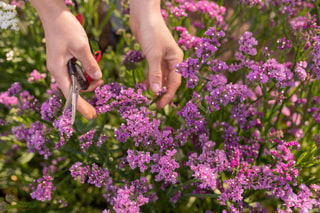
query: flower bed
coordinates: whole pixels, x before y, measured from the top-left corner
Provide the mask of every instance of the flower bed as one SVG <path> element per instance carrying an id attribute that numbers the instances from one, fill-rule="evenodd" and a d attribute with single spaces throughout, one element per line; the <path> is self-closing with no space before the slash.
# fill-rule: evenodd
<path id="1" fill-rule="evenodd" d="M 176 65 L 176 71 L 183 76 L 182 84 L 171 104 L 158 111 L 154 103 L 154 94 L 141 83 L 147 64 L 138 45 L 129 31 L 127 3 L 123 2 L 123 13 L 119 13 L 123 25 L 116 48 L 108 48 L 101 60 L 100 67 L 104 74 L 105 85 L 85 95 L 98 112 L 98 119 L 87 121 L 78 114 L 75 124 L 71 126 L 71 109 L 62 115 L 65 100 L 53 79 L 46 74 L 43 33 L 39 19 L 28 2 L 12 1 L 16 8 L 0 3 L 0 38 L 1 91 L 0 95 L 1 133 L 0 187 L 1 191 L 0 211 L 17 212 L 215 212 L 319 212 L 320 202 L 319 192 L 320 186 L 319 159 L 320 129 L 319 89 L 320 70 L 319 1 L 252 0 L 228 1 L 198 1 L 168 0 L 162 2 L 162 13 L 179 46 L 184 50 L 184 61 Z M 98 3 L 91 1 L 78 1 L 78 9 L 84 16 L 84 28 L 91 37 L 98 38 L 104 28 L 94 16 Z M 68 0 L 70 10 L 75 12 L 75 6 Z M 167 92 L 164 87 L 157 97 Z M 16 27 L 18 17 L 20 30 Z"/>

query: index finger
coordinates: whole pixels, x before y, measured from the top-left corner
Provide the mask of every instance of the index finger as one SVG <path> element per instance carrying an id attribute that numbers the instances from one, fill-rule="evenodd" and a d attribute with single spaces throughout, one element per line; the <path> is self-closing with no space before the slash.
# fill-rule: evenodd
<path id="1" fill-rule="evenodd" d="M 69 93 L 71 86 L 71 82 L 69 74 L 68 75 L 67 65 L 62 63 L 61 65 L 56 65 L 55 69 L 50 71 L 54 77 L 56 81 L 64 96 L 65 97 L 67 97 Z M 94 107 L 91 105 L 86 101 L 79 95 L 78 97 L 77 106 L 77 110 L 88 120 L 90 120 L 97 117 L 97 113 Z"/>

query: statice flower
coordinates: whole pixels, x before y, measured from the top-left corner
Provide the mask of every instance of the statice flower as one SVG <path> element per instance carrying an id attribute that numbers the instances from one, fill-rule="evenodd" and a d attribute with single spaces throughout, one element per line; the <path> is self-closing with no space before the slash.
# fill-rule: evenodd
<path id="1" fill-rule="evenodd" d="M 217 25 L 222 25 L 224 20 L 223 16 L 226 12 L 226 8 L 222 6 L 220 7 L 217 3 L 209 1 L 199 1 L 195 2 L 194 0 L 190 1 L 174 1 L 178 4 L 176 6 L 172 6 L 171 2 L 167 2 L 167 6 L 171 13 L 177 17 L 186 17 L 190 13 L 198 12 L 203 14 L 207 14 L 211 19 L 215 18 Z"/>
<path id="2" fill-rule="evenodd" d="M 189 88 L 193 88 L 198 84 L 199 80 L 199 79 L 196 75 L 196 73 L 199 73 L 200 66 L 199 65 L 199 60 L 200 59 L 188 57 L 187 60 L 176 65 L 175 64 L 176 70 L 176 72 L 180 73 L 182 76 L 183 77 L 187 79 L 187 85 L 185 85 Z"/>
<path id="3" fill-rule="evenodd" d="M 108 137 L 107 135 L 103 134 L 101 134 L 98 139 L 97 144 L 98 147 L 101 147 L 104 142 L 105 142 Z"/>
<path id="4" fill-rule="evenodd" d="M 89 173 L 90 167 L 89 165 L 85 166 L 82 166 L 83 163 L 81 162 L 77 162 L 71 166 L 69 170 L 71 174 L 72 177 L 76 180 L 77 180 L 77 177 L 81 177 L 80 178 L 81 183 L 85 183 L 86 179 L 86 177 L 87 177 Z"/>
<path id="5" fill-rule="evenodd" d="M 49 149 L 46 144 L 46 140 L 44 136 L 46 131 L 45 127 L 46 126 L 39 121 L 37 121 L 33 123 L 32 122 L 28 131 L 28 136 L 26 139 L 26 144 L 29 150 L 29 152 L 39 152 L 40 155 L 44 155 L 44 158 L 47 159 L 51 154 L 50 150 Z"/>
<path id="6" fill-rule="evenodd" d="M 155 177 L 155 181 L 159 182 L 163 180 L 167 183 L 171 183 L 173 184 L 177 183 L 178 172 L 177 174 L 176 170 L 180 167 L 179 163 L 177 163 L 175 159 L 172 159 L 176 153 L 178 151 L 174 149 L 172 150 L 167 150 L 165 155 L 155 154 L 153 154 L 152 159 L 154 163 L 151 167 L 151 172 L 154 173 L 158 173 Z"/>
<path id="7" fill-rule="evenodd" d="M 62 100 L 61 100 L 60 96 L 56 95 L 54 95 L 42 103 L 40 112 L 41 114 L 41 119 L 45 120 L 50 121 L 52 122 L 57 115 L 61 113 Z"/>
<path id="8" fill-rule="evenodd" d="M 79 176 L 82 184 L 86 182 L 90 184 L 94 185 L 99 188 L 103 187 L 102 186 L 110 181 L 109 172 L 107 168 L 101 168 L 94 163 L 92 165 L 82 166 L 82 162 L 76 162 L 69 170 L 72 176 L 76 181 Z"/>
<path id="9" fill-rule="evenodd" d="M 166 19 L 168 15 L 167 11 L 163 9 L 161 9 L 161 14 L 164 20 L 165 19 Z"/>
<path id="10" fill-rule="evenodd" d="M 240 37 L 239 42 L 240 45 L 239 50 L 240 51 L 245 54 L 252 56 L 255 56 L 257 53 L 257 49 L 253 46 L 255 46 L 259 43 L 257 41 L 253 36 L 252 38 L 252 33 L 247 31 L 247 32 L 244 33 L 243 36 Z"/>
<path id="11" fill-rule="evenodd" d="M 35 69 L 30 73 L 30 77 L 28 79 L 29 82 L 36 81 L 38 81 L 45 78 L 47 76 L 46 73 L 40 73 Z"/>
<path id="12" fill-rule="evenodd" d="M 131 168 L 131 169 L 140 168 L 140 172 L 143 172 L 149 167 L 144 164 L 149 164 L 151 159 L 150 152 L 137 151 L 137 155 L 135 155 L 134 151 L 129 149 L 128 152 L 127 150 L 128 155 L 126 158 L 126 160 Z"/>
<path id="13" fill-rule="evenodd" d="M 20 91 L 20 95 L 21 105 L 20 103 L 17 105 L 18 109 L 18 114 L 21 115 L 25 114 L 26 112 L 27 111 L 34 112 L 38 113 L 40 110 L 39 100 L 37 99 L 33 96 L 27 91 L 22 91 L 21 93 Z"/>
<path id="14" fill-rule="evenodd" d="M 96 131 L 96 129 L 92 129 L 94 130 L 90 130 L 86 133 L 80 136 L 79 135 L 80 145 L 80 150 L 84 152 L 93 144 L 93 138 Z"/>
<path id="15" fill-rule="evenodd" d="M 126 55 L 124 61 L 121 63 L 125 65 L 127 69 L 135 69 L 137 63 L 145 59 L 145 55 L 144 57 L 140 51 L 133 50 L 129 50 Z"/>
<path id="16" fill-rule="evenodd" d="M 186 28 L 182 27 L 183 26 L 179 26 L 174 29 L 179 32 L 180 32 L 180 37 L 177 42 L 180 47 L 185 50 L 190 50 L 188 49 L 198 47 L 200 46 L 201 38 L 200 38 L 196 36 L 191 35 Z"/>
<path id="17" fill-rule="evenodd" d="M 287 64 L 282 64 L 276 61 L 276 59 L 269 59 L 261 66 L 268 77 L 273 79 L 275 82 L 276 87 L 282 87 L 282 88 L 286 86 L 294 86 L 293 75 L 293 74 L 290 70 L 286 65 Z"/>
<path id="18" fill-rule="evenodd" d="M 71 1 L 73 0 L 65 0 L 65 4 L 68 5 L 74 6 L 75 4 Z"/>
<path id="19" fill-rule="evenodd" d="M 72 135 L 74 131 L 72 127 L 71 118 L 71 110 L 69 109 L 63 114 L 58 117 L 58 119 L 55 119 L 53 122 L 54 129 L 55 128 L 59 130 L 60 141 L 56 144 L 55 149 L 57 149 L 64 145 L 65 141 L 69 140 L 69 139 Z"/>
<path id="20" fill-rule="evenodd" d="M 296 15 L 299 11 L 303 9 L 305 5 L 303 1 L 299 0 L 267 0 L 264 2 L 273 4 L 274 7 L 278 8 L 278 9 L 281 14 L 285 14 L 291 16 L 292 16 Z"/>
<path id="21" fill-rule="evenodd" d="M 180 191 L 178 191 L 177 194 L 176 194 L 172 197 L 170 199 L 171 202 L 176 203 L 177 203 L 178 200 L 181 196 L 182 192 Z"/>
<path id="22" fill-rule="evenodd" d="M 263 0 L 239 0 L 240 5 L 241 4 L 244 4 L 246 6 L 257 6 L 261 7 L 264 6 L 264 2 L 261 1 Z"/>
<path id="23" fill-rule="evenodd" d="M 18 140 L 25 140 L 26 142 L 27 147 L 29 150 L 29 152 L 38 152 L 41 156 L 42 154 L 46 160 L 51 154 L 50 150 L 47 146 L 46 140 L 43 134 L 47 131 L 44 124 L 43 125 L 40 121 L 36 121 L 36 122 L 30 124 L 30 128 L 25 128 L 27 127 L 23 124 L 19 126 L 12 128 L 12 132 L 17 139 Z"/>
<path id="24" fill-rule="evenodd" d="M 267 82 L 269 78 L 268 77 L 265 72 L 261 64 L 253 63 L 249 64 L 248 62 L 246 65 L 250 70 L 247 76 L 248 79 L 253 82 L 258 82 L 263 83 L 263 84 Z"/>
<path id="25" fill-rule="evenodd" d="M 215 190 L 216 186 L 216 183 L 217 175 L 215 172 L 215 170 L 206 165 L 200 164 L 199 164 L 196 166 L 193 165 L 190 167 L 192 171 L 193 169 L 194 174 L 192 176 L 201 181 L 200 185 L 199 186 L 200 188 L 205 189 L 208 187 L 212 190 Z"/>
<path id="26" fill-rule="evenodd" d="M 299 17 L 295 17 L 290 21 L 290 25 L 292 29 L 294 32 L 297 31 L 302 31 L 302 29 L 306 26 L 309 21 L 310 18 L 307 16 L 297 16 Z"/>
<path id="27" fill-rule="evenodd" d="M 11 96 L 15 96 L 21 91 L 21 87 L 19 82 L 15 82 L 15 84 L 14 82 L 8 90 L 8 95 Z"/>
<path id="28" fill-rule="evenodd" d="M 141 206 L 152 201 L 150 195 L 148 195 L 148 191 L 152 188 L 151 184 L 147 184 L 149 183 L 145 177 L 141 177 L 141 178 L 131 182 L 132 183 L 127 183 L 122 187 L 117 189 L 117 190 L 113 199 L 111 203 L 115 212 L 120 213 L 124 212 L 133 213 L 140 212 L 140 206 Z"/>
<path id="29" fill-rule="evenodd" d="M 1 1 L 0 4 L 0 29 L 4 30 L 5 29 L 9 29 L 9 28 L 13 30 L 19 30 L 18 23 L 19 22 L 17 18 L 16 19 L 15 7 L 17 6 L 4 3 L 6 2 Z"/>
<path id="30" fill-rule="evenodd" d="M 208 79 L 207 83 L 205 87 L 206 91 L 212 91 L 216 88 L 220 86 L 222 86 L 226 84 L 227 84 L 227 78 L 222 74 L 215 74 L 217 75 L 210 74 L 208 78 Z"/>
<path id="31" fill-rule="evenodd" d="M 96 93 L 95 100 L 96 108 L 99 113 L 104 113 L 108 111 L 112 111 L 114 109 L 118 109 L 118 113 L 123 113 L 124 116 L 127 111 L 135 110 L 138 107 L 144 105 L 144 106 L 149 104 L 150 100 L 142 94 L 143 89 L 138 88 L 136 92 L 132 87 L 127 89 L 123 86 L 121 86 L 117 83 L 111 83 L 98 88 L 95 91 L 95 95 Z"/>
<path id="32" fill-rule="evenodd" d="M 233 102 L 239 101 L 240 103 L 243 102 L 249 97 L 253 95 L 253 92 L 249 89 L 248 89 L 247 85 L 242 85 L 229 83 L 229 84 L 224 85 L 216 88 L 211 91 L 210 90 L 210 94 L 205 96 L 205 99 L 207 103 L 207 108 L 209 112 L 213 112 L 213 110 L 220 110 L 220 105 L 226 106 L 230 103 L 235 103 Z"/>
<path id="33" fill-rule="evenodd" d="M 221 38 L 225 37 L 225 32 L 221 30 L 219 31 L 217 31 L 216 27 L 210 27 L 204 34 L 205 36 L 201 38 L 201 43 L 199 48 L 195 48 L 196 50 L 196 54 L 198 58 L 202 58 L 200 65 L 201 65 L 206 61 L 209 56 L 213 56 L 218 49 L 221 45 L 219 41 Z"/>
<path id="34" fill-rule="evenodd" d="M 22 9 L 25 3 L 23 0 L 17 0 L 19 1 L 14 0 L 13 1 L 12 0 L 10 4 L 13 5 L 14 5 L 18 8 Z"/>
<path id="35" fill-rule="evenodd" d="M 121 142 L 125 142 L 130 138 L 135 142 L 135 146 L 139 146 L 139 144 L 143 142 L 144 146 L 148 147 L 152 145 L 153 141 L 149 138 L 155 131 L 155 130 L 159 129 L 160 123 L 160 121 L 154 118 L 152 120 L 148 117 L 153 114 L 151 114 L 146 107 L 141 107 L 140 110 L 136 109 L 137 110 L 127 111 L 126 115 L 125 113 L 126 124 L 121 124 L 119 128 L 115 129 L 114 134 L 115 132 L 115 138 Z"/>
<path id="36" fill-rule="evenodd" d="M 244 191 L 242 184 L 245 180 L 246 179 L 244 175 L 241 175 L 236 178 L 232 179 L 228 179 L 224 181 L 224 184 L 227 185 L 222 192 L 219 198 L 217 199 L 219 200 L 221 205 L 226 205 L 226 201 L 231 200 L 229 201 L 237 202 L 235 201 L 240 201 L 243 199 L 243 195 Z"/>
<path id="37" fill-rule="evenodd" d="M 177 111 L 177 115 L 183 118 L 184 118 L 185 122 L 186 122 L 185 125 L 188 129 L 191 134 L 193 133 L 196 134 L 199 132 L 204 132 L 207 124 L 205 120 L 201 114 L 200 113 L 198 107 L 194 102 L 193 104 L 193 100 L 190 100 L 178 113 Z M 194 91 L 194 96 L 198 95 L 195 92 Z"/>
<path id="38" fill-rule="evenodd" d="M 284 37 L 285 38 L 279 39 L 278 38 L 277 42 L 279 46 L 276 47 L 281 50 L 287 49 L 291 49 L 292 48 L 292 44 L 290 42 L 290 40 L 289 40 Z"/>
<path id="39" fill-rule="evenodd" d="M 295 73 L 297 73 L 298 77 L 301 81 L 304 81 L 306 79 L 307 75 L 305 68 L 307 67 L 307 63 L 306 61 L 302 61 L 296 64 Z"/>
<path id="40" fill-rule="evenodd" d="M 320 36 L 316 36 L 315 38 L 314 36 L 314 43 L 312 47 L 313 49 L 312 53 L 313 57 L 313 61 L 314 63 L 311 68 L 312 74 L 316 75 L 314 76 L 318 81 L 320 78 Z"/>
<path id="41" fill-rule="evenodd" d="M 248 115 L 249 114 L 245 105 L 243 104 L 237 104 L 233 109 L 233 110 L 230 117 L 233 119 L 235 119 L 240 126 L 240 128 L 243 128 L 245 123 L 246 123 Z"/>
<path id="42" fill-rule="evenodd" d="M 52 198 L 51 193 L 56 190 L 55 186 L 53 184 L 53 178 L 52 176 L 48 174 L 48 169 L 46 168 L 44 169 L 43 170 L 43 177 L 36 180 L 31 184 L 30 183 L 31 189 L 32 191 L 30 195 L 31 195 L 32 199 L 35 199 L 43 202 L 47 200 L 50 201 Z"/>

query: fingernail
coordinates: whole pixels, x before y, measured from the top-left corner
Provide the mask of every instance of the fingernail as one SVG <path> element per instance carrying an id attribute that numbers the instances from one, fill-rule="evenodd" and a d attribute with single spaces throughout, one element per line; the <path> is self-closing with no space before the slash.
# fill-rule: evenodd
<path id="1" fill-rule="evenodd" d="M 97 71 L 93 73 L 92 73 L 91 77 L 94 79 L 101 79 L 102 77 L 102 72 L 101 71 Z"/>
<path id="2" fill-rule="evenodd" d="M 159 91 L 160 87 L 160 85 L 156 83 L 152 84 L 152 91 L 155 92 Z"/>

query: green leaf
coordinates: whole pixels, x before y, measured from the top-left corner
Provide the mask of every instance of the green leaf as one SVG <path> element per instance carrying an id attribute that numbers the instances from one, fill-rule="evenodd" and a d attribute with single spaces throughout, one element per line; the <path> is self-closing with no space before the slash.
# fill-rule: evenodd
<path id="1" fill-rule="evenodd" d="M 201 198 L 205 197 L 212 198 L 217 198 L 221 195 L 215 194 L 197 194 L 189 193 L 185 193 L 181 196 L 188 197 L 194 197 Z"/>
<path id="2" fill-rule="evenodd" d="M 32 160 L 32 158 L 33 158 L 35 154 L 33 153 L 27 153 L 27 152 L 23 154 L 18 160 L 19 163 L 21 164 L 25 164 Z"/>
<path id="3" fill-rule="evenodd" d="M 307 156 L 308 152 L 305 152 L 303 153 L 299 156 L 297 160 L 297 164 L 301 164 L 299 163 Z"/>

